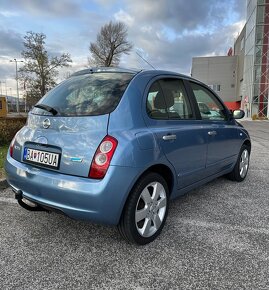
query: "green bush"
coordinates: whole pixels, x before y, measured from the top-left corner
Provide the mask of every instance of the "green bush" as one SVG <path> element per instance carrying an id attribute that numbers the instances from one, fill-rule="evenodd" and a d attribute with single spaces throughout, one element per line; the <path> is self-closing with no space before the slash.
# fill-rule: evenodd
<path id="1" fill-rule="evenodd" d="M 252 120 L 268 120 L 268 117 L 264 116 L 259 116 L 256 114 L 255 113 L 252 117 Z"/>
<path id="2" fill-rule="evenodd" d="M 6 144 L 7 145 L 0 146 L 0 179 L 4 177 L 4 168 L 3 170 L 5 160 L 6 158 L 6 156 L 8 149 L 9 146 Z"/>
<path id="3" fill-rule="evenodd" d="M 10 143 L 17 131 L 18 131 L 25 125 L 26 121 L 26 117 L 4 117 L 0 118 L 0 145 L 2 145 Z"/>

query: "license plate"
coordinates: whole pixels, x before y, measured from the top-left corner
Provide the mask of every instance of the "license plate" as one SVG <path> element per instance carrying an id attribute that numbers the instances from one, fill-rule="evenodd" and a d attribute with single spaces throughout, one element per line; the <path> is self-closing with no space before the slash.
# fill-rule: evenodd
<path id="1" fill-rule="evenodd" d="M 59 153 L 55 153 L 39 150 L 28 148 L 24 148 L 24 153 L 23 160 L 29 162 L 41 165 L 47 167 L 54 168 L 58 169 L 59 165 L 60 154 Z"/>

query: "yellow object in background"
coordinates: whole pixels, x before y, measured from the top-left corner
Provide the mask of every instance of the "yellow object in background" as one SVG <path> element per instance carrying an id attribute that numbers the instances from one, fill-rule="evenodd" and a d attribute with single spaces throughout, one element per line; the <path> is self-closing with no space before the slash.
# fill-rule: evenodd
<path id="1" fill-rule="evenodd" d="M 6 117 L 7 115 L 7 110 L 6 101 L 6 97 L 2 97 L 4 96 L 0 97 L 0 117 Z"/>

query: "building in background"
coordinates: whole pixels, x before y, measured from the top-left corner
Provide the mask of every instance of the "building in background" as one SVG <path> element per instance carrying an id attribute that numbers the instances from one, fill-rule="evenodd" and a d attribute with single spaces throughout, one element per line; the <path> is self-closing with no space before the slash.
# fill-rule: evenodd
<path id="1" fill-rule="evenodd" d="M 241 98 L 236 96 L 236 72 L 238 59 L 237 56 L 220 56 L 216 57 L 197 57 L 193 58 L 192 63 L 192 76 L 197 79 L 205 83 L 218 94 L 228 107 L 230 109 L 236 109 L 240 108 L 241 102 Z"/>
<path id="2" fill-rule="evenodd" d="M 250 105 L 251 115 L 256 114 L 259 116 L 268 116 L 268 102 L 269 80 L 269 51 L 268 53 L 269 45 L 269 0 L 249 0 L 247 8 L 246 38 L 245 49 L 244 83 L 246 90 L 246 103 Z"/>
<path id="3" fill-rule="evenodd" d="M 260 117 L 269 117 L 268 95 L 269 89 L 269 0 L 247 0 L 247 17 L 246 24 L 235 42 L 233 50 L 229 49 L 227 56 L 205 57 L 194 57 L 192 63 L 192 76 L 206 83 L 216 91 L 230 109 L 234 109 L 240 107 L 245 110 L 247 116 L 251 116 L 256 115 Z"/>
<path id="4" fill-rule="evenodd" d="M 17 97 L 7 95 L 1 95 L 0 93 L 0 97 L 1 99 L 5 98 L 6 102 L 7 112 L 10 113 L 10 112 L 12 113 L 17 112 Z M 29 111 L 29 110 L 30 109 L 26 110 L 25 99 L 20 98 L 19 100 L 20 112 L 24 112 Z"/>
<path id="5" fill-rule="evenodd" d="M 236 40 L 234 44 L 234 54 L 237 58 L 236 77 L 236 95 L 237 99 L 241 101 L 241 107 L 243 110 L 243 103 L 246 96 L 244 81 L 244 69 L 245 53 L 245 49 L 246 29 L 246 25 L 245 25 Z M 246 116 L 250 116 L 249 106 L 244 108 L 246 113 Z"/>

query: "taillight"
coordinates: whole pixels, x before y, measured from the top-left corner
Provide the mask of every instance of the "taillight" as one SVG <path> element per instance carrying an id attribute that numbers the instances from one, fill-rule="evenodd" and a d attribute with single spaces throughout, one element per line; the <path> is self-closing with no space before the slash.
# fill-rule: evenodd
<path id="1" fill-rule="evenodd" d="M 118 143 L 118 141 L 114 138 L 110 136 L 106 136 L 102 141 L 96 151 L 92 161 L 89 173 L 89 177 L 92 178 L 96 179 L 100 179 L 104 178 L 105 175 L 109 166 L 114 153 Z"/>
<path id="2" fill-rule="evenodd" d="M 9 151 L 10 156 L 13 157 L 13 151 L 16 138 L 16 135 L 12 140 L 10 144 Z"/>

